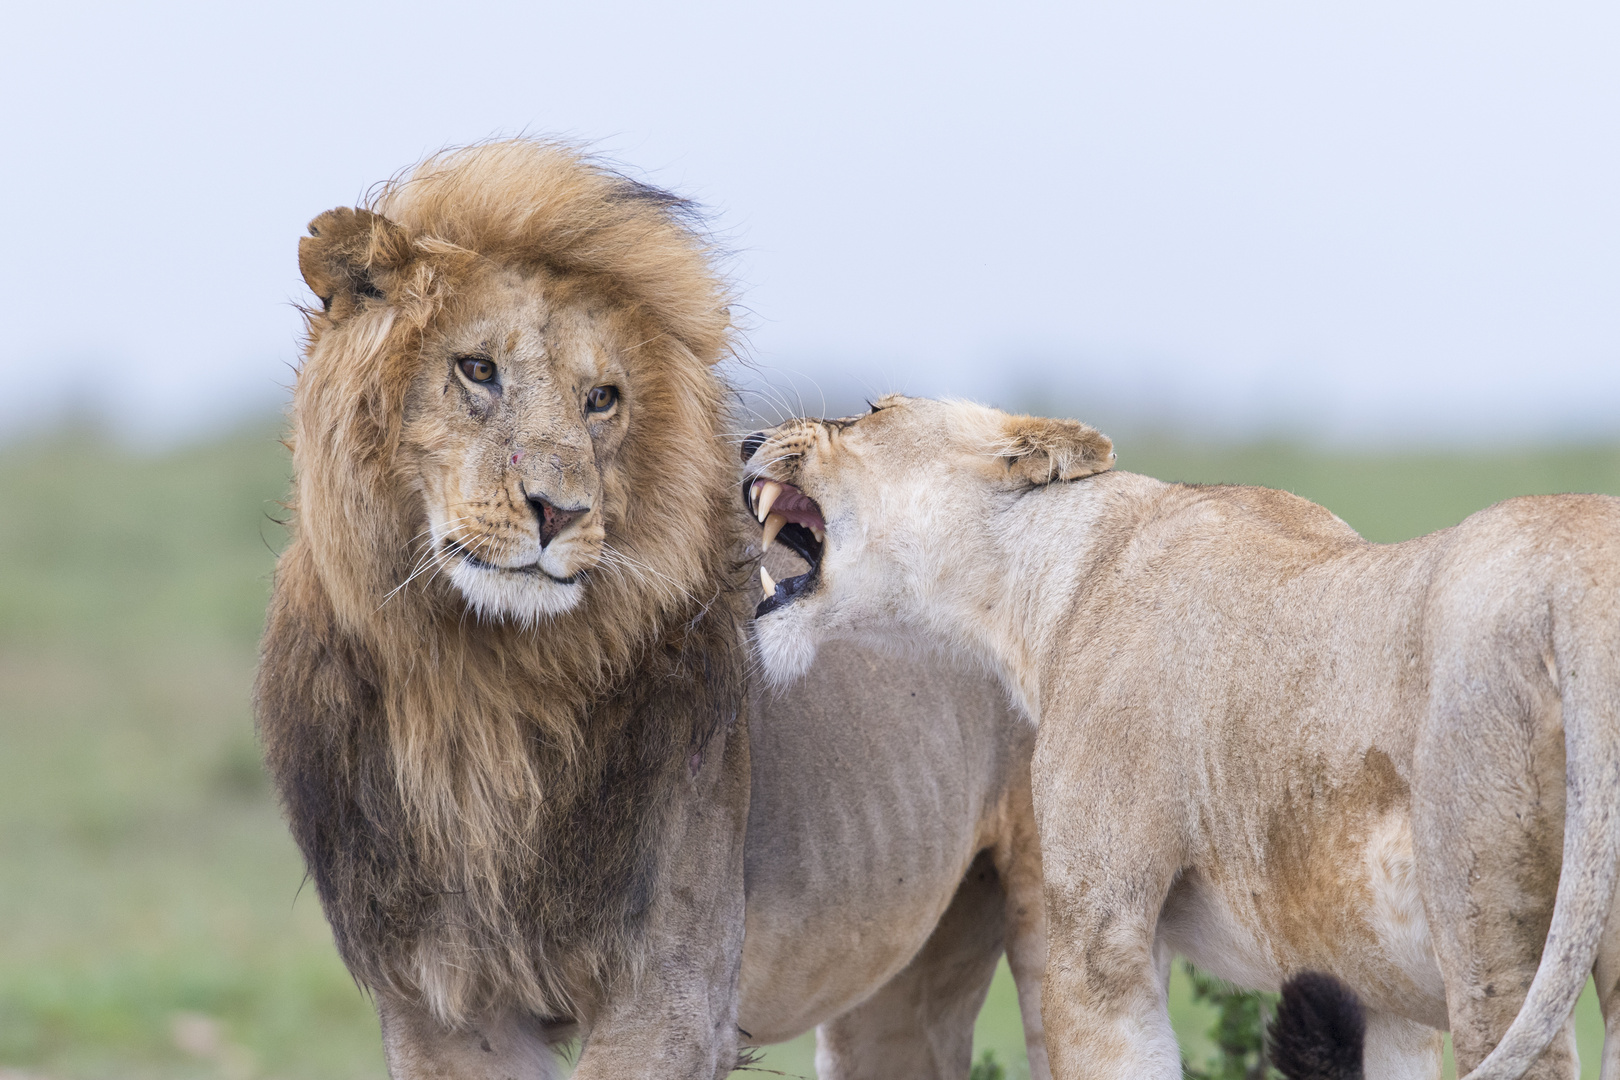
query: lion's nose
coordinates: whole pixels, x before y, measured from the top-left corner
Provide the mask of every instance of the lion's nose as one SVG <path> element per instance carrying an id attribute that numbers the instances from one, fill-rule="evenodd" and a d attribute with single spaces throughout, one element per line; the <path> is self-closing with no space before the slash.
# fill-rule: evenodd
<path id="1" fill-rule="evenodd" d="M 741 450 L 742 462 L 747 463 L 768 438 L 764 432 L 756 432 L 746 438 L 742 444 Z"/>
<path id="2" fill-rule="evenodd" d="M 546 547 L 555 537 L 588 511 L 590 507 L 570 508 L 557 507 L 540 497 L 531 495 L 526 498 L 540 520 L 540 541 L 542 548 Z"/>

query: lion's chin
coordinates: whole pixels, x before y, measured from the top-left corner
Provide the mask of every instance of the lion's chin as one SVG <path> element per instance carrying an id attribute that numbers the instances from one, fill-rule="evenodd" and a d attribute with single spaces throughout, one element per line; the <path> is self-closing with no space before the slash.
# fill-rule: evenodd
<path id="1" fill-rule="evenodd" d="M 475 612 L 482 618 L 493 620 L 505 619 L 525 625 L 532 625 L 570 611 L 582 601 L 586 587 L 583 573 L 568 582 L 556 581 L 543 575 L 509 571 L 458 561 L 449 571 L 449 578 Z"/>

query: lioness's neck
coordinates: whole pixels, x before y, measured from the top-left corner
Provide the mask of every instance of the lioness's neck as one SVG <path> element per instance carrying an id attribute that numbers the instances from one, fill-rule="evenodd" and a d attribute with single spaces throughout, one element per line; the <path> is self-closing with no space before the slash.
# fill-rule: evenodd
<path id="1" fill-rule="evenodd" d="M 1063 645 L 1069 615 L 1087 588 L 1092 573 L 1126 523 L 1137 519 L 1168 486 L 1160 481 L 1132 473 L 1108 472 L 1070 482 L 1058 482 L 1033 489 L 983 524 L 989 557 L 981 575 L 962 566 L 933 613 L 933 624 L 967 647 L 995 670 L 1030 720 L 1039 724 L 1043 674 L 1050 668 L 1044 661 Z M 959 547 L 973 557 L 972 544 Z"/>

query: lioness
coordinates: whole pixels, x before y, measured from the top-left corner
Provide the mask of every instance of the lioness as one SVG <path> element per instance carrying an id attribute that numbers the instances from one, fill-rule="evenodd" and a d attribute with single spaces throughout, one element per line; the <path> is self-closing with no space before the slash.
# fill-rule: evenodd
<path id="1" fill-rule="evenodd" d="M 766 670 L 784 677 L 805 669 L 823 638 L 941 644 L 990 666 L 1039 730 L 1033 776 L 1050 940 L 1042 1006 L 1055 1076 L 1177 1077 L 1180 1063 L 1165 1007 L 1165 972 L 1173 951 L 1242 986 L 1270 989 L 1303 968 L 1337 974 L 1367 1003 L 1367 1073 L 1382 1077 L 1438 1076 L 1441 1028 L 1451 1027 L 1459 1064 L 1477 1078 L 1574 1076 L 1571 1009 L 1593 963 L 1611 1034 L 1620 1018 L 1620 929 L 1610 926 L 1620 826 L 1620 500 L 1592 495 L 1512 499 L 1439 533 L 1400 544 L 1370 545 L 1330 512 L 1290 494 L 1259 488 L 1171 484 L 1114 470 L 1111 441 L 1081 423 L 1009 415 L 985 407 L 892 396 L 858 419 L 794 421 L 754 438 L 751 496 L 824 538 L 809 573 L 776 586 L 756 630 Z M 1611 1037 L 1604 1076 L 1620 1075 Z"/>
<path id="2" fill-rule="evenodd" d="M 760 534 L 739 505 L 729 389 L 716 367 L 730 350 L 725 288 L 679 200 L 608 171 L 564 146 L 514 139 L 433 158 L 362 206 L 319 215 L 298 248 L 300 267 L 316 298 L 292 407 L 292 537 L 278 564 L 255 699 L 267 760 L 344 962 L 377 1002 L 388 1066 L 396 1079 L 560 1076 L 559 1042 L 582 1040 L 574 1077 L 716 1077 L 732 1070 L 740 1043 L 776 1041 L 820 1024 L 823 1077 L 942 1077 L 966 1074 L 974 1016 L 1005 944 L 1032 1020 L 1042 945 L 1028 763 L 1033 741 L 986 678 L 844 650 L 775 696 L 747 677 L 745 641 Z M 1039 1023 L 1032 1024 L 1031 1060 L 1040 1076 Z"/>

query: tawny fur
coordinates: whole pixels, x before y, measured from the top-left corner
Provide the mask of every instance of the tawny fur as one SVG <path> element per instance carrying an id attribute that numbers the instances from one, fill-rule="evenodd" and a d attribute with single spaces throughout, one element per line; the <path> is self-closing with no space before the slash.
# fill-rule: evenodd
<path id="1" fill-rule="evenodd" d="M 858 420 L 789 422 L 761 440 L 750 471 L 797 488 L 818 504 L 828 535 L 816 586 L 756 624 L 766 668 L 783 678 L 808 667 L 823 638 L 940 647 L 989 665 L 1040 731 L 1032 772 L 1050 939 L 1042 1006 L 1055 1076 L 1178 1076 L 1178 1055 L 1165 1008 L 1164 959 L 1176 951 L 1237 984 L 1269 990 L 1303 968 L 1333 973 L 1367 1003 L 1366 1073 L 1382 1077 L 1437 1077 L 1441 1026 L 1452 1029 L 1460 1067 L 1476 1077 L 1571 1077 L 1574 1067 L 1571 1008 L 1595 961 L 1606 1012 L 1615 1015 L 1613 897 L 1620 854 L 1620 499 L 1570 495 L 1509 500 L 1439 533 L 1396 545 L 1370 545 L 1322 507 L 1267 488 L 1179 486 L 1112 470 L 1112 445 L 1096 432 L 958 403 L 887 397 Z"/>
<path id="2" fill-rule="evenodd" d="M 300 247 L 300 267 L 325 308 L 308 312 L 308 339 L 291 409 L 295 483 L 290 542 L 279 562 L 256 695 L 265 752 L 346 963 L 365 986 L 427 1001 L 439 1022 L 461 1024 L 497 1003 L 539 1016 L 568 1016 L 643 955 L 642 922 L 658 885 L 672 792 L 689 783 L 688 762 L 727 729 L 743 739 L 742 576 L 726 553 L 736 551 L 734 459 L 722 437 L 726 389 L 712 366 L 728 352 L 726 289 L 674 199 L 608 172 L 564 147 L 520 140 L 441 155 L 385 187 L 367 208 L 322 214 Z M 443 391 L 442 342 L 513 281 L 544 299 L 554 324 L 615 364 L 634 418 L 609 456 L 569 463 L 586 475 L 597 469 L 601 538 L 620 558 L 587 570 L 587 600 L 535 622 L 475 612 L 434 564 L 423 497 L 457 459 L 480 450 L 460 398 Z"/>
<path id="3" fill-rule="evenodd" d="M 1038 989 L 1044 951 L 1029 780 L 1030 735 L 995 687 L 972 673 L 835 651 L 788 695 L 741 695 L 739 570 L 752 571 L 720 383 L 710 364 L 727 350 L 724 290 L 676 202 L 551 145 L 498 142 L 431 161 L 363 207 L 321 214 L 300 246 L 300 267 L 318 299 L 294 402 L 295 518 L 277 578 L 257 697 L 267 756 L 345 961 L 376 995 L 387 1062 L 395 1078 L 560 1076 L 557 1042 L 583 1039 L 575 1077 L 711 1077 L 729 1072 L 739 1037 L 775 1041 L 819 1025 L 823 1077 L 939 1080 L 966 1072 L 974 1015 L 1005 943 L 1024 1009 L 1032 1075 L 1045 1076 Z M 483 388 L 455 374 L 462 355 L 482 356 L 504 375 Z M 547 540 L 532 498 L 583 511 Z M 620 402 L 600 415 L 581 410 L 591 385 L 619 387 Z M 865 716 L 884 717 L 886 738 L 873 740 Z M 749 787 L 752 739 L 764 752 Z"/>

